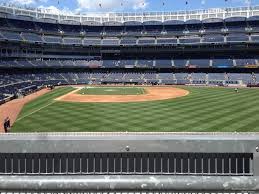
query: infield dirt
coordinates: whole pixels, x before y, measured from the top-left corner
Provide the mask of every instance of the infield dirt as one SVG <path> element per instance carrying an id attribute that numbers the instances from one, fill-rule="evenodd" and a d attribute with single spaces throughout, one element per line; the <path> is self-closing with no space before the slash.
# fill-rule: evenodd
<path id="1" fill-rule="evenodd" d="M 189 91 L 183 89 L 171 87 L 146 87 L 144 88 L 146 92 L 146 93 L 142 95 L 86 95 L 78 94 L 77 92 L 83 88 L 78 88 L 78 89 L 60 97 L 56 99 L 57 101 L 72 102 L 139 102 L 150 101 L 163 100 L 176 98 L 185 96 L 189 94 Z"/>

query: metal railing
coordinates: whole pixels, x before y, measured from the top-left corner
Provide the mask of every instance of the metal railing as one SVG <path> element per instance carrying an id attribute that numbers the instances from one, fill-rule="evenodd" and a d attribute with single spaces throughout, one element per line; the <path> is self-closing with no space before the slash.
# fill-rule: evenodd
<path id="1" fill-rule="evenodd" d="M 6 134 L 0 135 L 0 192 L 56 192 L 61 193 L 66 192 L 114 192 L 148 192 L 193 193 L 206 192 L 211 193 L 259 192 L 259 134 L 255 133 L 151 133 L 51 133 L 27 134 Z"/>

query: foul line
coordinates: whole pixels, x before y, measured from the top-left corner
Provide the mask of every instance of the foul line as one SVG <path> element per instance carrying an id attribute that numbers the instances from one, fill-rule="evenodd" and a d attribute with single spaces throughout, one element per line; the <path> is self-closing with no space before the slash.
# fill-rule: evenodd
<path id="1" fill-rule="evenodd" d="M 17 122 L 29 116 L 30 116 L 35 113 L 38 112 L 43 109 L 55 103 L 55 101 L 52 102 L 40 108 L 35 110 L 36 111 L 33 111 L 30 113 L 22 117 L 17 119 L 16 122 Z"/>

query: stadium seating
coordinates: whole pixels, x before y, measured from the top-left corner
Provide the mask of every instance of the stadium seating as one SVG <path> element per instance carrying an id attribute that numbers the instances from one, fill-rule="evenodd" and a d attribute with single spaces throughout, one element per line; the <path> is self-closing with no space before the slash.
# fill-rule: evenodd
<path id="1" fill-rule="evenodd" d="M 208 59 L 190 59 L 189 62 L 188 66 L 191 67 L 202 68 L 206 68 L 210 67 L 210 60 Z"/>
<path id="2" fill-rule="evenodd" d="M 228 35 L 227 38 L 227 42 L 244 42 L 249 41 L 249 39 L 248 35 L 240 33 L 232 33 Z"/>
<path id="3" fill-rule="evenodd" d="M 103 65 L 105 68 L 113 68 L 121 66 L 120 65 L 120 61 L 118 60 L 104 60 Z"/>
<path id="4" fill-rule="evenodd" d="M 101 45 L 101 39 L 99 38 L 85 38 L 83 41 L 83 45 L 88 45 L 86 46 L 93 45 L 91 46 L 96 45 Z"/>
<path id="5" fill-rule="evenodd" d="M 0 100 L 20 92 L 25 93 L 47 84 L 59 85 L 64 84 L 110 83 L 167 84 L 207 84 L 218 85 L 259 83 L 258 69 L 259 65 L 258 61 L 257 48 L 259 40 L 259 22 L 254 18 L 232 17 L 227 12 L 223 20 L 220 15 L 217 19 L 209 15 L 192 15 L 180 16 L 186 12 L 182 12 L 178 16 L 164 15 L 159 22 L 153 18 L 137 14 L 131 18 L 126 16 L 125 20 L 117 15 L 109 21 L 104 15 L 102 19 L 75 16 L 80 17 L 80 21 L 75 21 L 71 18 L 61 15 L 55 19 L 47 18 L 55 15 L 44 14 L 38 18 L 25 16 L 19 14 L 5 15 L 0 15 L 0 41 L 1 47 L 0 76 Z M 243 49 L 251 46 L 252 52 L 243 52 Z M 125 21 L 123 24 L 118 22 Z"/>
<path id="6" fill-rule="evenodd" d="M 41 36 L 37 34 L 33 33 L 22 33 L 22 36 L 24 40 L 31 42 L 42 42 L 43 41 Z"/>
<path id="7" fill-rule="evenodd" d="M 207 43 L 223 43 L 224 41 L 224 36 L 219 34 L 212 34 L 210 35 L 204 35 L 202 38 L 202 42 Z"/>
<path id="8" fill-rule="evenodd" d="M 107 38 L 102 40 L 102 45 L 119 45 L 120 40 L 116 38 Z"/>
<path id="9" fill-rule="evenodd" d="M 259 36 L 257 35 L 252 35 L 251 37 L 251 41 L 254 42 L 259 42 Z"/>
<path id="10" fill-rule="evenodd" d="M 150 68 L 154 66 L 154 62 L 153 59 L 140 59 L 136 61 L 138 62 L 137 63 L 136 66 L 139 67 L 143 68 L 144 67 L 149 67 Z"/>
<path id="11" fill-rule="evenodd" d="M 213 59 L 213 63 L 212 66 L 218 68 L 228 68 L 233 67 L 233 60 L 231 59 Z"/>
<path id="12" fill-rule="evenodd" d="M 173 62 L 175 67 L 178 67 L 183 68 L 187 66 L 187 60 L 183 59 L 174 59 L 174 61 Z"/>
<path id="13" fill-rule="evenodd" d="M 113 83 L 114 81 L 121 82 L 135 82 L 144 83 L 145 79 L 149 83 L 159 82 L 166 84 L 218 84 L 222 83 L 231 84 L 240 83 L 239 81 L 245 84 L 254 83 L 258 83 L 259 79 L 259 74 L 253 74 L 245 73 L 247 74 L 235 73 L 208 73 L 210 74 L 202 73 L 158 73 L 154 72 L 138 73 L 125 73 L 121 72 L 105 73 L 96 71 L 91 73 L 87 72 L 69 73 L 39 73 L 35 74 L 31 73 L 13 74 L 0 74 L 0 84 L 1 82 L 0 91 L 2 99 L 7 96 L 16 95 L 14 94 L 19 93 L 25 94 L 29 92 L 45 85 L 52 84 L 58 85 L 63 84 L 76 84 L 80 83 L 83 84 L 87 83 L 92 80 L 97 80 L 102 81 L 109 82 Z M 51 64 L 49 63 L 55 63 L 55 61 L 49 61 L 45 63 Z M 31 63 L 28 60 L 27 63 Z"/>
<path id="14" fill-rule="evenodd" d="M 201 39 L 200 37 L 196 36 L 187 36 L 179 38 L 179 43 L 186 44 L 191 44 L 200 43 Z"/>
<path id="15" fill-rule="evenodd" d="M 163 46 L 163 44 L 167 45 L 176 44 L 178 43 L 177 38 L 158 38 L 157 40 L 157 44 L 162 44 Z"/>
<path id="16" fill-rule="evenodd" d="M 122 34 L 124 30 L 124 27 L 122 26 L 105 26 L 104 31 L 105 31 L 105 35 L 108 36 L 117 36 Z"/>
<path id="17" fill-rule="evenodd" d="M 158 68 L 171 68 L 172 66 L 172 60 L 170 59 L 159 59 L 155 61 L 155 66 Z"/>
<path id="18" fill-rule="evenodd" d="M 43 32 L 51 32 L 58 33 L 60 29 L 59 25 L 56 23 L 38 22 L 36 23 L 35 23 L 37 30 Z"/>
<path id="19" fill-rule="evenodd" d="M 43 41 L 47 43 L 60 44 L 62 43 L 62 37 L 58 36 L 43 36 Z"/>
<path id="20" fill-rule="evenodd" d="M 121 39 L 121 43 L 119 44 L 124 45 L 136 45 L 137 39 L 135 38 L 131 38 L 127 37 L 129 38 L 123 38 Z"/>
<path id="21" fill-rule="evenodd" d="M 131 25 L 125 27 L 125 34 L 127 35 L 134 36 L 141 35 L 143 31 L 143 26 L 141 25 L 134 25 L 130 26 Z"/>
<path id="22" fill-rule="evenodd" d="M 155 39 L 153 38 L 139 38 L 138 40 L 138 44 L 141 45 L 154 45 L 155 43 Z"/>
<path id="23" fill-rule="evenodd" d="M 72 37 L 74 38 L 70 37 L 66 37 L 68 38 L 64 38 L 63 41 L 64 44 L 73 45 L 81 45 L 82 43 L 82 39 L 77 37 Z"/>
<path id="24" fill-rule="evenodd" d="M 25 29 L 26 31 L 30 30 L 28 31 L 32 31 L 36 29 L 35 24 L 33 22 L 22 20 L 18 19 L 20 20 L 12 19 L 8 19 L 7 22 L 9 27 L 17 29 L 21 29 L 23 30 Z"/>
<path id="25" fill-rule="evenodd" d="M 22 41 L 23 40 L 21 36 L 20 37 L 20 33 L 8 31 L 1 31 L 1 33 L 5 39 L 13 41 Z"/>
<path id="26" fill-rule="evenodd" d="M 258 64 L 256 64 L 256 60 L 254 59 L 235 59 L 236 65 L 238 67 L 244 67 L 252 65 L 253 65 L 253 66 Z"/>

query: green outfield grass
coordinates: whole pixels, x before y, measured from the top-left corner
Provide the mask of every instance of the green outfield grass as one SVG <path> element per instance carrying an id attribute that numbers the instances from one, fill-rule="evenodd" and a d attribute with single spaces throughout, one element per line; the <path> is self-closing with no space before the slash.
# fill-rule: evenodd
<path id="1" fill-rule="evenodd" d="M 57 102 L 52 99 L 67 93 L 74 89 L 70 87 L 57 89 L 41 97 L 26 105 L 12 129 L 13 132 L 53 132 L 74 131 L 78 132 L 87 131 L 95 132 L 136 131 L 148 131 L 152 132 L 157 131 L 184 131 L 197 132 L 236 131 L 240 132 L 253 131 L 259 131 L 259 89 L 239 89 L 239 93 L 235 93 L 233 88 L 213 88 L 183 87 L 190 91 L 190 95 L 180 98 L 170 100 L 135 103 L 73 103 Z"/>
<path id="2" fill-rule="evenodd" d="M 78 94 L 87 95 L 140 95 L 145 93 L 145 92 L 144 88 L 130 87 L 86 87 L 77 92 Z"/>

